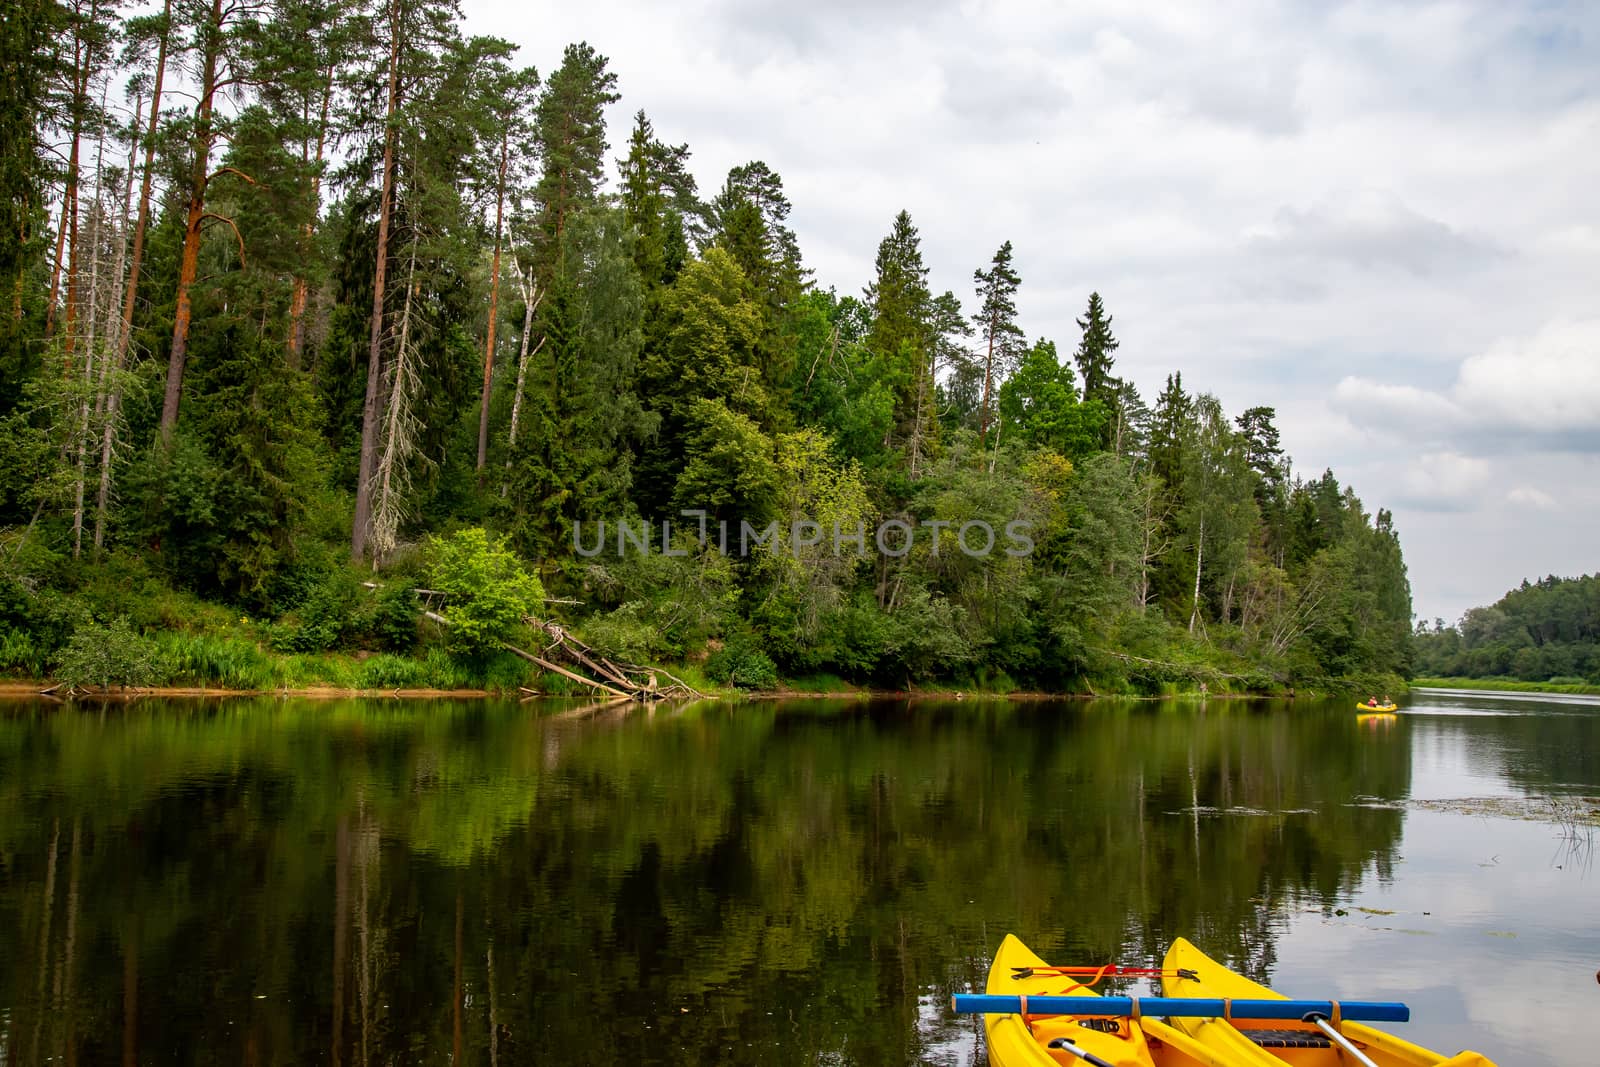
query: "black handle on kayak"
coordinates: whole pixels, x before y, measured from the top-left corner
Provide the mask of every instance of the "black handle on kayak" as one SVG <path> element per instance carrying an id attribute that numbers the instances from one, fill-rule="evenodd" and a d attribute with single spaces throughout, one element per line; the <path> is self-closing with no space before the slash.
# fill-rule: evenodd
<path id="1" fill-rule="evenodd" d="M 1094 1067 L 1116 1067 L 1102 1058 L 1077 1047 L 1070 1038 L 1058 1037 L 1048 1043 L 1047 1048 L 1064 1050 L 1090 1064 Z"/>

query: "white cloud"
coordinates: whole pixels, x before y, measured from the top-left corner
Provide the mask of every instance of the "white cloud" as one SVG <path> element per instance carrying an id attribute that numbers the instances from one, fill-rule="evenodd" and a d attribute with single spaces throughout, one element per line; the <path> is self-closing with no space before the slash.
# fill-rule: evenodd
<path id="1" fill-rule="evenodd" d="M 1469 509 L 1476 501 L 1479 493 L 1490 479 L 1492 465 L 1485 459 L 1445 451 L 1424 453 L 1409 463 L 1404 478 L 1404 494 L 1402 502 L 1423 510 L 1456 511 Z"/>
<path id="2" fill-rule="evenodd" d="M 1559 505 L 1556 499 L 1541 489 L 1529 486 L 1519 486 L 1510 490 L 1506 495 L 1507 501 L 1520 508 L 1529 508 L 1546 511 L 1558 510 Z"/>
<path id="3" fill-rule="evenodd" d="M 1509 444 L 1548 449 L 1600 451 L 1600 319 L 1551 322 L 1528 338 L 1497 341 L 1486 351 L 1463 360 L 1450 387 L 1441 391 L 1386 383 L 1359 376 L 1345 377 L 1334 390 L 1334 402 L 1355 421 L 1369 426 L 1395 428 L 1426 439 L 1463 441 L 1502 451 Z"/>
<path id="4" fill-rule="evenodd" d="M 1271 222 L 1247 235 L 1252 246 L 1270 255 L 1303 260 L 1315 264 L 1337 263 L 1360 270 L 1395 269 L 1423 279 L 1473 269 L 1503 256 L 1504 252 L 1492 243 L 1413 210 L 1391 192 L 1369 188 L 1329 199 L 1307 209 L 1280 208 Z"/>

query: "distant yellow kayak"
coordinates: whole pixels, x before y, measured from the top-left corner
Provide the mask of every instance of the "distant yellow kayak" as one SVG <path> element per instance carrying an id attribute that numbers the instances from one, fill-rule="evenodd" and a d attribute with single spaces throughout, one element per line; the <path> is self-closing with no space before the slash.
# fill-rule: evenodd
<path id="1" fill-rule="evenodd" d="M 1392 713 L 1397 711 L 1398 706 L 1392 703 L 1383 705 L 1374 705 L 1363 703 L 1357 703 L 1356 708 L 1359 712 L 1374 713 Z"/>
<path id="2" fill-rule="evenodd" d="M 1352 1060 L 1309 1022 L 1208 1018 L 1173 1018 L 1172 1027 L 1201 1044 L 1228 1064 L 1295 1064 L 1304 1067 L 1344 1067 Z M 1163 993 L 1170 997 L 1217 997 L 1238 999 L 1285 999 L 1281 995 L 1216 963 L 1183 938 L 1176 939 L 1164 960 Z M 1357 1022 L 1337 1023 L 1338 1031 L 1379 1067 L 1494 1067 L 1493 1062 L 1476 1052 L 1465 1051 L 1448 1058 Z"/>

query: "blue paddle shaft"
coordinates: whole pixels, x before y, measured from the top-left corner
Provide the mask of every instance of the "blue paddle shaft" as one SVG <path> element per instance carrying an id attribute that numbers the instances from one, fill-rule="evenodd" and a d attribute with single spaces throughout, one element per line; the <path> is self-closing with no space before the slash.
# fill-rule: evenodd
<path id="1" fill-rule="evenodd" d="M 1231 1012 L 1233 1018 L 1251 1019 L 1299 1020 L 1312 1013 L 1331 1018 L 1337 1002 L 1340 1017 L 1347 1020 L 1369 1022 L 1408 1022 L 1410 1017 L 1408 1005 L 1398 1002 L 1250 999 L 1140 997 L 1042 995 L 1026 997 L 1029 1015 L 1128 1016 L 1133 1014 L 1135 1003 L 1141 1015 L 1177 1017 L 1220 1017 Z M 1010 995 L 957 994 L 952 999 L 952 1008 L 956 1013 L 1016 1014 L 1022 1011 L 1021 997 Z"/>

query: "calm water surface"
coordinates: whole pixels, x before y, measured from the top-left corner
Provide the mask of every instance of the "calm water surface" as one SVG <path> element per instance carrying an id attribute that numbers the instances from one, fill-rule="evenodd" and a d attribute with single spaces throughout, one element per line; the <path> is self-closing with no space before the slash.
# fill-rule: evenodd
<path id="1" fill-rule="evenodd" d="M 1508 1065 L 1593 1064 L 1600 999 L 1600 878 L 1588 834 L 1429 801 L 1600 796 L 1600 701 L 1418 692 L 1397 719 L 1358 721 L 1349 704 L 917 703 L 795 702 L 610 709 L 489 702 L 271 701 L 0 706 L 0 1064 L 821 1063 L 984 1063 L 980 1028 L 943 1010 L 950 991 L 981 987 L 989 953 L 1010 930 L 1056 962 L 1153 962 L 1176 934 L 1291 994 L 1408 1000 L 1416 1022 L 1397 1030 L 1447 1052 L 1471 1045 Z"/>

